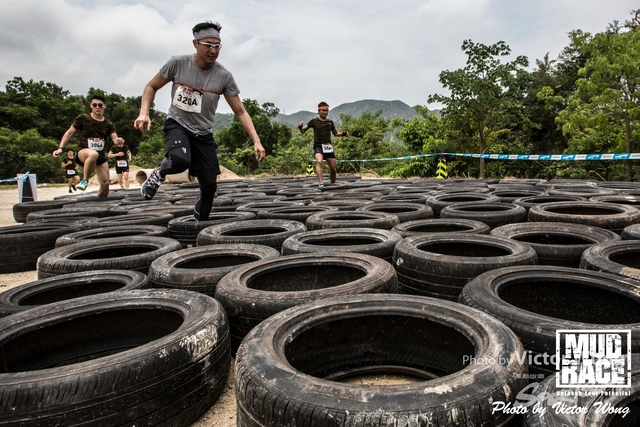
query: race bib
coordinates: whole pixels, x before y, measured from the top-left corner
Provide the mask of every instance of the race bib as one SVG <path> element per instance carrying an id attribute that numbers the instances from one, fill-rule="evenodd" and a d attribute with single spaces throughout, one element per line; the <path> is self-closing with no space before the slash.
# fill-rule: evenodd
<path id="1" fill-rule="evenodd" d="M 202 97 L 202 93 L 196 90 L 183 86 L 178 86 L 174 95 L 172 103 L 174 106 L 182 110 L 189 112 L 201 113 Z"/>
<path id="2" fill-rule="evenodd" d="M 70 176 L 74 176 L 76 175 L 76 171 L 72 169 L 67 169 L 66 172 L 67 175 Z"/>
<path id="3" fill-rule="evenodd" d="M 102 151 L 104 150 L 105 142 L 103 139 L 97 138 L 88 138 L 87 142 L 88 146 L 88 148 L 92 149 L 96 151 Z"/>
<path id="4" fill-rule="evenodd" d="M 116 166 L 119 167 L 127 167 L 128 165 L 127 161 L 125 160 L 117 160 L 116 162 Z"/>
<path id="5" fill-rule="evenodd" d="M 325 153 L 333 153 L 333 148 L 332 144 L 322 144 L 322 152 Z"/>

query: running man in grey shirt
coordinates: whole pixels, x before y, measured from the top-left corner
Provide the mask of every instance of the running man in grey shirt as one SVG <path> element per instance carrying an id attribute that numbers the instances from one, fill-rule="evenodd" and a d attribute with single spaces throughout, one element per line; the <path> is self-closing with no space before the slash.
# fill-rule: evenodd
<path id="1" fill-rule="evenodd" d="M 164 129 L 166 154 L 160 166 L 153 171 L 141 187 L 141 193 L 147 199 L 152 199 L 166 175 L 180 173 L 188 169 L 190 174 L 198 178 L 200 194 L 194 209 L 194 217 L 199 221 L 207 220 L 210 214 L 216 189 L 217 176 L 220 172 L 216 150 L 217 146 L 213 138 L 212 128 L 219 99 L 222 95 L 253 142 L 255 155 L 259 162 L 265 158 L 265 151 L 255 130 L 251 118 L 245 109 L 239 97 L 240 92 L 231 73 L 216 61 L 221 51 L 220 24 L 207 21 L 196 25 L 192 30 L 194 38 L 193 45 L 196 51 L 194 55 L 173 56 L 160 70 L 145 87 L 143 92 L 139 117 L 134 121 L 134 127 L 143 131 L 150 129 L 151 123 L 149 109 L 159 89 L 172 81 L 171 104 Z"/>

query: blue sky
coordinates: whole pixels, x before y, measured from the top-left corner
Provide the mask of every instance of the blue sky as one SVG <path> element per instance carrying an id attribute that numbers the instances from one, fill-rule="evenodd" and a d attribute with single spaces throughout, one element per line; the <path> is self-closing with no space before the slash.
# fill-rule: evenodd
<path id="1" fill-rule="evenodd" d="M 603 31 L 609 22 L 629 20 L 631 10 L 640 7 L 636 0 L 544 0 L 532 1 L 510 0 L 335 0 L 313 1 L 273 0 L 248 1 L 238 0 L 205 1 L 193 0 L 103 0 L 99 2 L 82 0 L 0 0 L 0 81 L 3 85 L 15 76 L 56 83 L 75 94 L 85 94 L 91 86 L 128 96 L 138 96 L 147 82 L 171 56 L 193 52 L 190 28 L 202 20 L 218 20 L 222 25 L 222 51 L 218 61 L 233 73 L 241 90 L 241 97 L 274 103 L 283 112 L 290 114 L 300 110 L 314 111 L 318 102 L 324 100 L 332 106 L 361 99 L 401 100 L 410 105 L 425 105 L 429 94 L 445 93 L 438 79 L 439 72 L 463 67 L 466 58 L 459 48 L 465 38 L 488 45 L 503 40 L 510 46 L 514 55 L 526 55 L 533 65 L 548 52 L 553 60 L 568 43 L 567 33 L 578 28 L 593 33 Z M 169 104 L 169 87 L 160 91 L 156 100 L 157 108 L 166 112 Z M 220 112 L 230 112 L 226 103 L 220 102 Z"/>

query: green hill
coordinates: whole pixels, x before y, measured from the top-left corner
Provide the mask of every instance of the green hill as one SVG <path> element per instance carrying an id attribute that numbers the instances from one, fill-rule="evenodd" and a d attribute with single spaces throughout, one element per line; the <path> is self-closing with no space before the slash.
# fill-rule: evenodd
<path id="1" fill-rule="evenodd" d="M 331 108 L 328 118 L 338 123 L 340 122 L 339 116 L 341 112 L 354 117 L 359 117 L 365 112 L 374 113 L 379 110 L 382 110 L 382 117 L 389 119 L 398 117 L 410 120 L 417 115 L 416 111 L 404 102 L 398 100 L 390 101 L 375 100 L 367 99 L 339 105 Z M 300 111 L 289 115 L 279 114 L 275 117 L 277 121 L 288 123 L 296 126 L 301 121 L 307 122 L 312 118 L 317 117 L 317 113 L 308 111 Z M 433 112 L 439 114 L 438 109 Z"/>

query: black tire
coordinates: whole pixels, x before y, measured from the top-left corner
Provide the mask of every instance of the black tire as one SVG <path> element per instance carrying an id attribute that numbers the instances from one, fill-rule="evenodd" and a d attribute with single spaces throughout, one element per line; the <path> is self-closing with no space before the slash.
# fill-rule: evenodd
<path id="1" fill-rule="evenodd" d="M 338 211 L 336 212 L 323 212 L 314 214 L 308 217 L 306 225 L 309 230 L 315 230 L 333 228 L 376 228 L 390 230 L 396 225 L 400 223 L 397 215 L 381 212 L 345 211 Z"/>
<path id="2" fill-rule="evenodd" d="M 134 236 L 135 237 L 102 239 L 100 242 L 88 241 L 77 243 L 53 249 L 41 255 L 37 262 L 38 279 L 74 272 L 113 269 L 131 270 L 138 271 L 146 274 L 153 260 L 167 253 L 182 249 L 180 242 L 166 237 Z"/>
<path id="3" fill-rule="evenodd" d="M 491 228 L 498 227 L 502 225 L 523 222 L 527 220 L 527 211 L 523 207 L 508 203 L 494 202 L 479 202 L 475 203 L 461 203 L 447 206 L 440 212 L 440 217 L 445 218 L 462 218 L 476 220 L 485 223 Z"/>
<path id="4" fill-rule="evenodd" d="M 397 202 L 377 202 L 375 203 L 366 205 L 356 209 L 356 211 L 377 212 L 389 213 L 396 215 L 401 223 L 416 220 L 432 218 L 435 216 L 431 207 L 425 204 Z"/>
<path id="5" fill-rule="evenodd" d="M 171 205 L 159 207 L 161 206 L 138 207 L 127 212 L 129 214 L 154 213 L 158 212 L 170 214 L 175 218 L 186 216 L 193 216 L 193 207 L 184 205 Z"/>
<path id="6" fill-rule="evenodd" d="M 222 308 L 218 302 L 207 296 L 180 290 L 136 290 L 89 296 L 34 308 L 0 320 L 0 346 L 3 356 L 3 371 L 0 375 L 0 391 L 3 403 L 0 407 L 0 425 L 13 427 L 31 425 L 42 427 L 81 425 L 92 426 L 147 425 L 189 426 L 210 407 L 224 389 L 230 366 L 228 338 L 228 324 Z"/>
<path id="7" fill-rule="evenodd" d="M 197 237 L 197 246 L 224 244 L 236 244 L 243 243 L 265 245 L 280 250 L 283 243 L 288 237 L 307 230 L 304 224 L 296 221 L 286 220 L 256 220 L 237 221 L 208 227 L 200 231 Z"/>
<path id="8" fill-rule="evenodd" d="M 634 427 L 640 425 L 640 355 L 632 354 L 630 388 L 601 387 L 594 393 L 592 389 L 579 388 L 573 393 L 567 393 L 567 389 L 557 389 L 555 375 L 551 376 L 539 384 L 536 389 L 532 384 L 532 401 L 539 402 L 538 406 L 542 412 L 534 412 L 531 406 L 524 416 L 523 425 L 525 427 L 627 427 Z M 580 408 L 584 413 L 577 414 L 570 410 L 565 413 L 560 409 L 561 403 L 566 408 Z"/>
<path id="9" fill-rule="evenodd" d="M 392 202 L 411 203 L 426 204 L 426 201 L 429 196 L 428 194 L 412 193 L 403 193 L 396 192 L 386 195 L 370 199 L 374 202 Z"/>
<path id="10" fill-rule="evenodd" d="M 524 243 L 492 236 L 464 233 L 443 233 L 409 237 L 396 244 L 393 257 L 394 266 L 399 275 L 400 292 L 456 300 L 462 289 L 470 280 L 487 271 L 506 266 L 523 265 L 533 265 L 537 263 L 535 249 Z M 403 276 L 413 280 L 404 280 Z M 457 288 L 456 292 L 448 288 Z"/>
<path id="11" fill-rule="evenodd" d="M 284 207 L 288 207 L 298 205 L 305 205 L 301 202 L 278 201 L 274 202 L 249 202 L 236 206 L 236 212 L 250 212 L 257 216 L 260 211 L 266 209 Z"/>
<path id="12" fill-rule="evenodd" d="M 434 215 L 436 218 L 440 217 L 440 213 L 444 208 L 453 204 L 475 202 L 498 202 L 501 200 L 496 196 L 494 195 L 476 192 L 472 192 L 469 189 L 469 192 L 450 193 L 446 193 L 433 195 L 427 198 L 426 203 L 428 205 L 433 209 Z"/>
<path id="13" fill-rule="evenodd" d="M 628 226 L 624 228 L 621 234 L 622 239 L 625 240 L 640 240 L 640 224 L 634 224 Z"/>
<path id="14" fill-rule="evenodd" d="M 24 271 L 35 270 L 38 257 L 50 250 L 55 248 L 56 239 L 63 235 L 79 231 L 84 227 L 78 223 L 62 223 L 53 222 L 49 223 L 44 223 L 28 224 L 4 227 L 0 227 L 0 247 L 4 248 L 4 253 L 0 261 L 0 274 L 4 274 Z"/>
<path id="15" fill-rule="evenodd" d="M 12 208 L 13 217 L 16 222 L 21 223 L 25 223 L 29 213 L 45 210 L 58 209 L 68 203 L 68 201 L 62 200 L 45 200 L 43 201 L 37 201 L 18 203 L 14 204 Z"/>
<path id="16" fill-rule="evenodd" d="M 630 206 L 602 202 L 586 201 L 577 201 L 575 202 L 564 202 L 546 203 L 535 206 L 529 210 L 528 219 L 532 222 L 561 222 L 583 224 L 608 229 L 617 232 L 619 235 L 625 227 L 632 224 L 640 222 L 640 210 Z"/>
<path id="17" fill-rule="evenodd" d="M 587 200 L 583 197 L 576 196 L 556 195 L 552 195 L 544 194 L 535 196 L 523 197 L 515 199 L 512 203 L 516 205 L 522 206 L 528 211 L 532 206 L 543 203 L 557 202 L 572 201 L 580 201 Z"/>
<path id="18" fill-rule="evenodd" d="M 477 277 L 464 287 L 459 302 L 489 313 L 512 329 L 521 340 L 526 349 L 538 354 L 556 355 L 556 331 L 564 329 L 630 329 L 632 333 L 632 352 L 640 352 L 640 285 L 635 281 L 610 274 L 566 267 L 542 266 L 514 266 L 489 271 Z M 532 372 L 555 373 L 555 366 L 542 364 L 530 367 Z"/>
<path id="19" fill-rule="evenodd" d="M 535 196 L 541 195 L 545 193 L 544 189 L 539 189 L 535 187 L 531 187 L 531 189 L 498 189 L 494 190 L 491 194 L 497 196 L 500 202 L 505 203 L 511 203 L 517 199 L 526 197 Z"/>
<path id="20" fill-rule="evenodd" d="M 50 304 L 85 296 L 117 291 L 124 291 L 148 288 L 149 281 L 146 275 L 136 271 L 120 270 L 100 270 L 88 272 L 72 273 L 26 283 L 0 293 L 0 317 L 4 317 L 46 304 Z"/>
<path id="21" fill-rule="evenodd" d="M 167 225 L 170 237 L 180 241 L 185 248 L 189 245 L 196 246 L 197 238 L 198 233 L 205 228 L 215 225 L 231 222 L 255 219 L 255 214 L 248 212 L 215 212 L 210 214 L 209 219 L 205 221 L 197 221 L 192 215 L 180 217 L 171 220 Z"/>
<path id="22" fill-rule="evenodd" d="M 320 212 L 335 211 L 339 211 L 336 207 L 312 205 L 302 205 L 298 206 L 292 206 L 275 208 L 271 208 L 259 211 L 257 217 L 260 219 L 271 219 L 294 220 L 302 223 L 306 223 L 307 218 L 313 214 Z"/>
<path id="23" fill-rule="evenodd" d="M 604 195 L 591 197 L 590 200 L 597 202 L 611 203 L 627 205 L 635 207 L 640 208 L 640 196 L 619 194 L 617 195 Z"/>
<path id="24" fill-rule="evenodd" d="M 318 205 L 321 206 L 326 206 L 335 207 L 342 211 L 355 211 L 356 209 L 365 205 L 375 203 L 371 200 L 359 199 L 349 199 L 341 200 L 338 198 L 333 198 L 331 199 L 326 199 L 322 201 L 309 203 L 312 206 Z"/>
<path id="25" fill-rule="evenodd" d="M 101 228 L 123 226 L 137 227 L 140 226 L 151 225 L 166 226 L 170 220 L 174 219 L 173 215 L 169 213 L 159 213 L 144 212 L 146 213 L 120 215 L 115 217 L 111 217 L 101 218 L 94 221 L 88 221 L 83 223 L 84 228 Z"/>
<path id="26" fill-rule="evenodd" d="M 278 258 L 259 261 L 245 265 L 229 273 L 218 282 L 215 297 L 224 307 L 230 323 L 232 352 L 236 350 L 247 333 L 262 321 L 276 313 L 297 305 L 324 298 L 365 293 L 394 293 L 397 289 L 397 278 L 392 266 L 387 262 L 373 256 L 349 253 L 335 254 L 304 254 L 283 256 Z"/>
<path id="27" fill-rule="evenodd" d="M 288 255 L 310 253 L 318 254 L 323 253 L 357 253 L 371 255 L 391 262 L 395 245 L 402 240 L 402 236 L 393 231 L 387 230 L 364 228 L 342 228 L 338 229 L 327 229 L 308 231 L 297 234 L 286 239 L 282 246 L 282 255 Z"/>
<path id="28" fill-rule="evenodd" d="M 491 235 L 523 242 L 528 244 L 535 249 L 539 265 L 553 265 L 578 268 L 582 254 L 586 249 L 596 244 L 609 241 L 620 241 L 620 236 L 612 231 L 580 224 L 554 223 L 542 223 L 528 222 L 523 223 L 504 225 L 491 230 Z"/>
<path id="29" fill-rule="evenodd" d="M 526 365 L 515 362 L 516 357 L 524 348 L 510 330 L 490 316 L 454 303 L 425 298 L 396 295 L 358 295 L 346 297 L 326 299 L 296 307 L 271 317 L 258 326 L 248 335 L 237 353 L 235 383 L 238 411 L 237 425 L 242 427 L 298 425 L 315 426 L 391 427 L 404 426 L 505 426 L 515 418 L 500 411 L 492 411 L 492 401 L 514 402 L 516 391 L 525 386 Z M 386 386 L 371 386 L 341 382 L 344 377 L 383 373 L 408 375 L 421 380 L 410 384 Z M 465 366 L 464 361 L 470 354 L 478 360 L 508 360 L 502 367 L 495 363 L 473 363 Z"/>
<path id="30" fill-rule="evenodd" d="M 63 235 L 57 238 L 55 243 L 55 247 L 60 247 L 76 243 L 121 237 L 146 236 L 165 237 L 169 237 L 169 231 L 164 227 L 156 225 L 140 225 L 133 227 L 123 225 L 114 227 L 98 228 L 83 230 Z"/>
<path id="31" fill-rule="evenodd" d="M 27 223 L 38 220 L 51 219 L 64 219 L 84 216 L 82 217 L 91 216 L 100 218 L 114 216 L 109 207 L 78 208 L 73 208 L 69 208 L 53 209 L 34 212 L 28 214 L 26 220 Z"/>
<path id="32" fill-rule="evenodd" d="M 213 296 L 218 282 L 227 274 L 245 264 L 265 259 L 272 259 L 280 256 L 280 252 L 273 248 L 267 246 L 252 244 L 225 244 L 212 246 L 204 246 L 179 250 L 162 256 L 153 261 L 149 269 L 148 276 L 154 287 L 159 288 L 173 288 L 193 291 Z"/>
<path id="33" fill-rule="evenodd" d="M 489 234 L 490 230 L 489 226 L 479 221 L 465 219 L 449 218 L 433 218 L 406 222 L 396 225 L 392 230 L 397 232 L 403 237 L 407 237 L 432 233 L 462 233 L 485 234 Z"/>
<path id="34" fill-rule="evenodd" d="M 583 252 L 579 267 L 585 269 L 610 273 L 631 278 L 640 281 L 640 241 L 636 240 L 622 240 L 605 242 L 592 246 Z"/>

